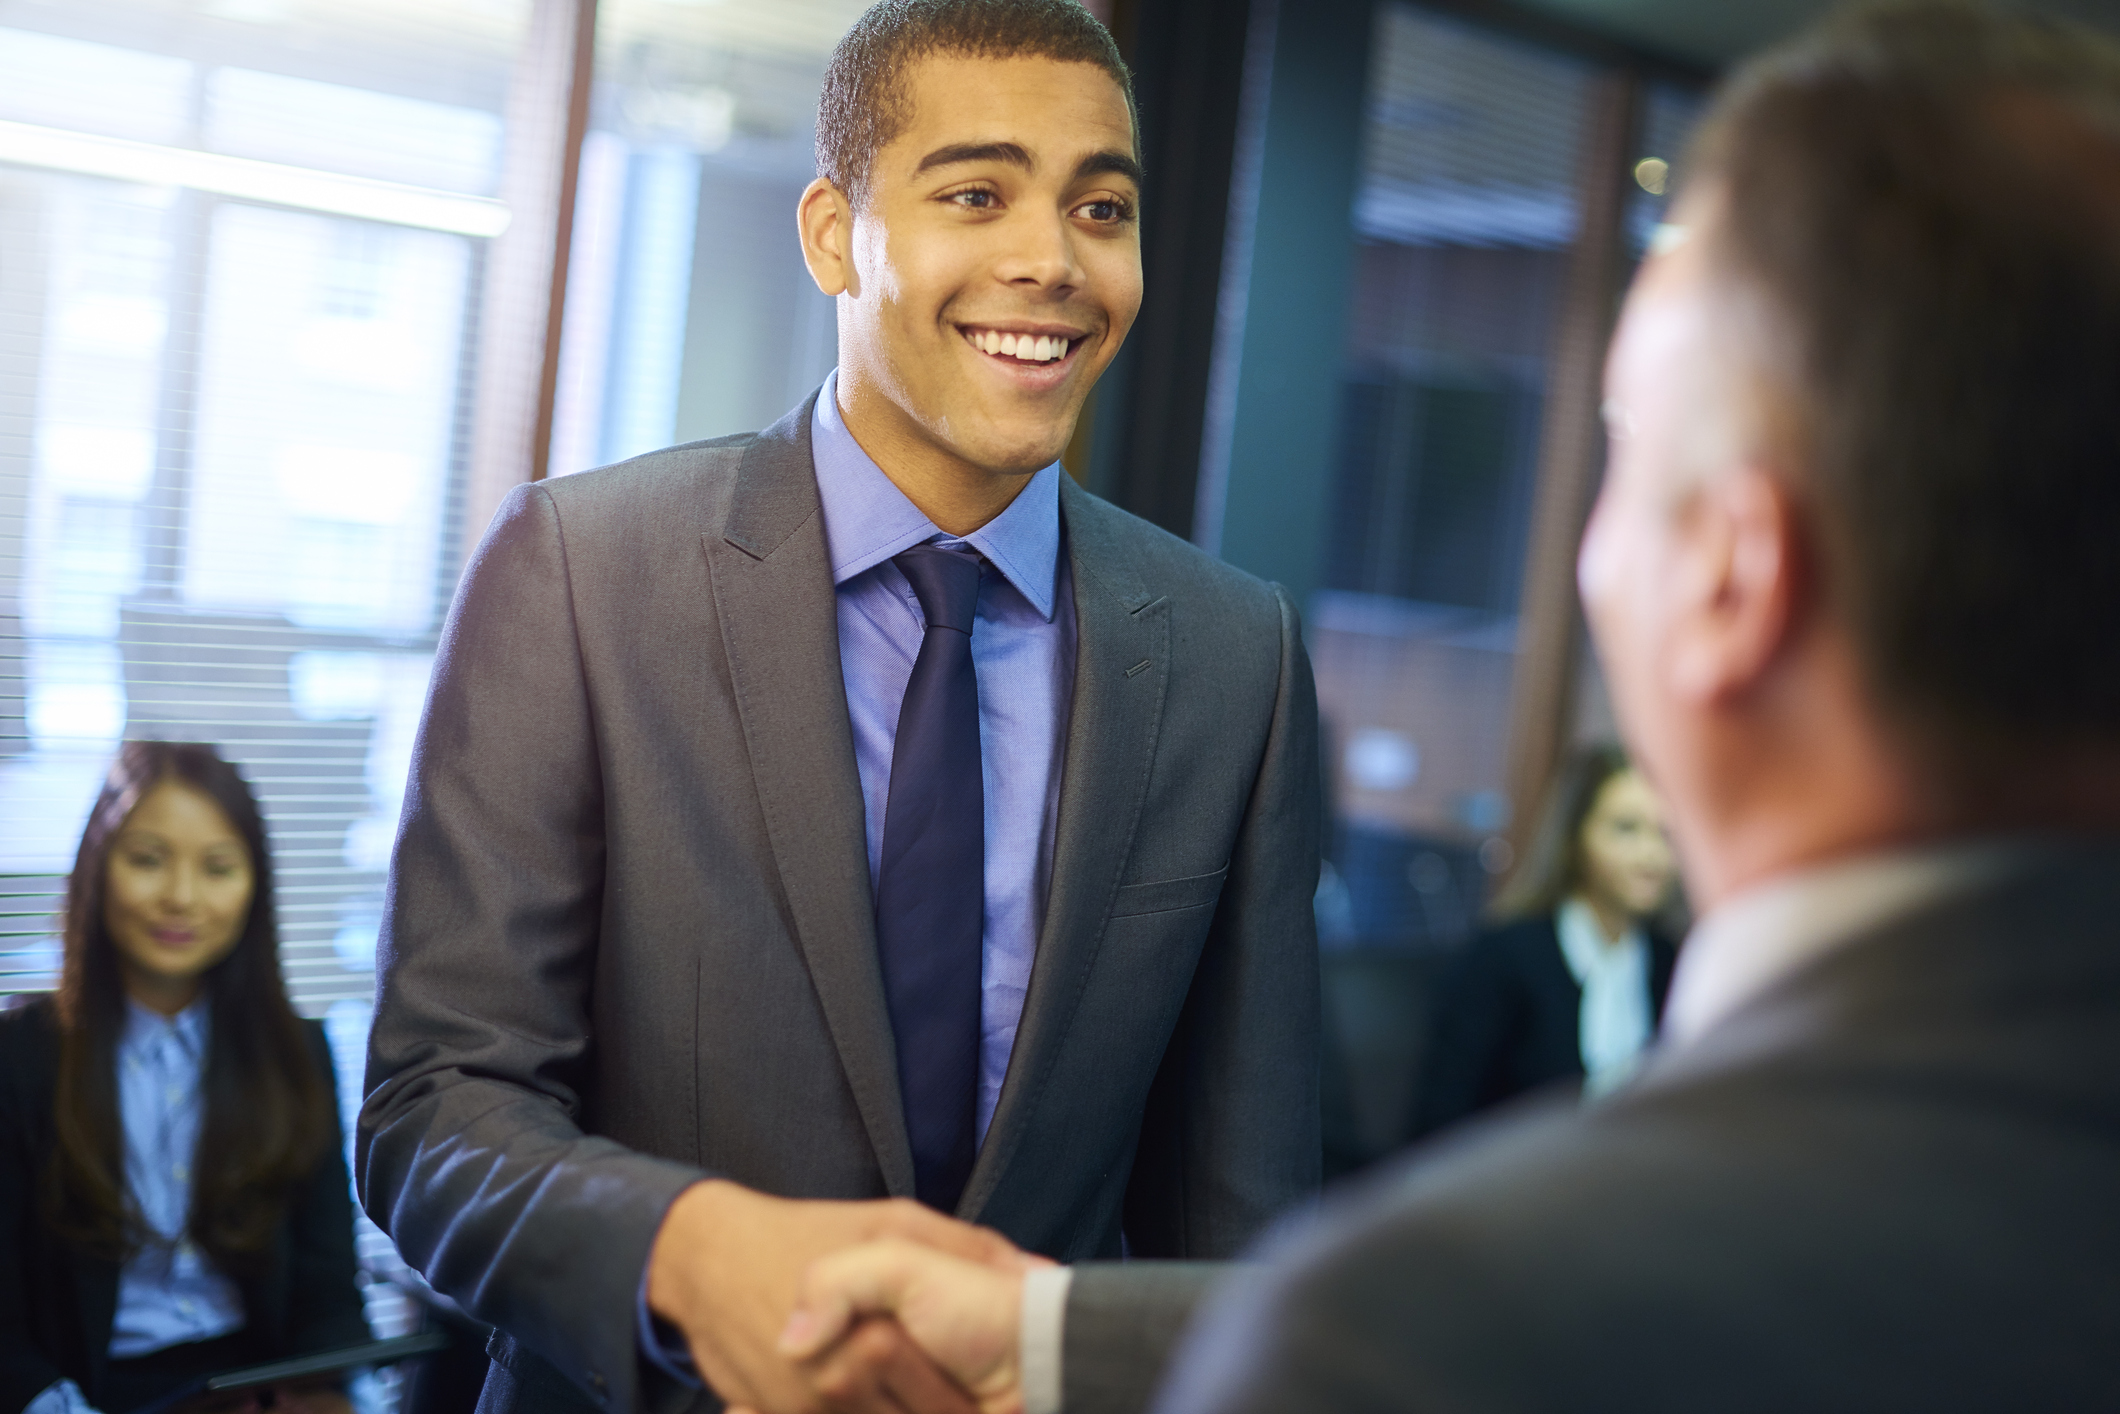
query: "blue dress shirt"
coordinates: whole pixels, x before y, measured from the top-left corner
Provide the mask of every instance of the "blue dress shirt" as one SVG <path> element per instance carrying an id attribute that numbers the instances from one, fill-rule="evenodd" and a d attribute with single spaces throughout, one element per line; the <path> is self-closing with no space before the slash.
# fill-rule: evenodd
<path id="1" fill-rule="evenodd" d="M 151 1235 L 121 1267 L 117 1308 L 108 1355 L 120 1359 L 134 1358 L 180 1343 L 216 1338 L 241 1329 L 246 1318 L 238 1288 L 186 1236 L 191 1194 L 191 1170 L 203 1117 L 201 1081 L 210 1024 L 209 1001 L 204 996 L 171 1019 L 131 1002 L 116 1056 L 127 1187 Z"/>
<path id="2" fill-rule="evenodd" d="M 982 945 L 982 1038 L 976 1132 L 983 1143 L 1003 1082 L 1023 1006 L 1049 887 L 1065 742 L 1072 701 L 1076 635 L 1070 568 L 1060 550 L 1059 463 L 1044 467 L 997 517 L 961 538 L 943 534 L 876 465 L 848 431 L 836 406 L 836 372 L 828 378 L 814 408 L 812 446 L 836 601 L 841 664 L 862 791 L 872 888 L 879 865 L 899 707 L 926 629 L 918 599 L 891 557 L 921 542 L 969 546 L 985 558 L 971 647 L 978 684 L 985 813 L 985 911 Z"/>
<path id="3" fill-rule="evenodd" d="M 812 447 L 828 559 L 835 589 L 840 658 L 863 801 L 871 885 L 877 878 L 899 710 L 926 628 L 917 597 L 891 557 L 921 542 L 969 546 L 985 558 L 971 644 L 978 685 L 985 825 L 985 854 L 980 1077 L 975 1129 L 982 1143 L 998 1101 L 1024 1004 L 1049 888 L 1077 644 L 1071 569 L 1061 550 L 1058 462 L 1041 469 L 1000 515 L 962 538 L 944 534 L 885 476 L 848 430 L 836 404 L 836 369 L 818 395 L 812 421 Z M 683 1340 L 649 1319 L 644 1272 L 639 1307 L 642 1346 L 655 1365 L 692 1383 Z"/>
<path id="4" fill-rule="evenodd" d="M 191 1194 L 191 1170 L 203 1117 L 201 1083 L 210 1026 L 210 1002 L 203 997 L 170 1019 L 128 1000 L 126 1022 L 115 1052 L 127 1190 L 149 1233 L 140 1247 L 121 1267 L 117 1306 L 107 1355 L 115 1359 L 136 1358 L 177 1344 L 213 1339 L 242 1329 L 246 1318 L 239 1289 L 186 1236 Z M 93 1414 L 75 1382 L 63 1379 L 42 1390 L 24 1414 Z"/>

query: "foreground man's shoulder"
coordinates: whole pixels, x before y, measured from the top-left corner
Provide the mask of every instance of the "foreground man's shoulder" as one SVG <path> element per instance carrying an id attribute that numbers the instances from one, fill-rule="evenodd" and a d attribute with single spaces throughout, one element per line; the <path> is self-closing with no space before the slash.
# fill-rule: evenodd
<path id="1" fill-rule="evenodd" d="M 1195 1407 L 1220 1411 L 1278 1408 L 1798 1408 L 1822 1410 L 2112 1407 L 2063 1397 L 2092 1388 L 2120 1395 L 2120 1376 L 2085 1354 L 2120 1340 L 2120 1309 L 2080 1297 L 2108 1286 L 2120 1233 L 2104 1216 L 2120 1167 L 2079 1123 L 2043 1123 L 2006 1105 L 1935 1105 L 1933 1096 L 1813 1049 L 1669 1069 L 1594 1107 L 1542 1101 L 1451 1132 L 1329 1202 L 1318 1222 L 1288 1228 L 1275 1244 L 1271 1277 L 1232 1301 L 1220 1347 L 1193 1362 L 1237 1365 L 1236 1386 Z M 1998 1384 L 2031 1393 L 2021 1401 L 1991 1398 Z M 1886 1385 L 1909 1397 L 1877 1400 Z"/>
<path id="2" fill-rule="evenodd" d="M 1629 1158 L 1602 1145 L 1559 1107 L 1535 1106 L 1504 1123 L 1478 1122 L 1338 1191 L 1314 1220 L 1289 1222 L 1263 1247 L 1264 1263 L 1215 1292 L 1175 1365 L 1159 1414 L 1249 1414 L 1284 1409 L 1549 1408 L 1559 1379 L 1579 1394 L 1598 1371 L 1571 1367 L 1566 1353 L 1579 1336 L 1610 1327 L 1608 1317 L 1640 1308 L 1639 1292 L 1590 1299 L 1604 1273 L 1599 1254 L 1621 1244 L 1640 1203 L 1630 1196 L 1614 1208 L 1611 1197 L 1638 1184 L 1642 1173 Z M 1653 1274 L 1656 1254 L 1636 1248 L 1626 1254 L 1638 1274 Z M 1594 1397 L 1575 1407 L 1606 1408 Z"/>

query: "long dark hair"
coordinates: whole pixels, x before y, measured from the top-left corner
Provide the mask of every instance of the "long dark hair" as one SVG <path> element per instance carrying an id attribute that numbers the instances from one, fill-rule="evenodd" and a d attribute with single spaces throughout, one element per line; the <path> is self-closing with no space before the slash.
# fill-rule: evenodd
<path id="1" fill-rule="evenodd" d="M 1489 909 L 1496 922 L 1551 914 L 1583 879 L 1581 838 L 1584 825 L 1606 783 L 1631 768 L 1627 754 L 1618 745 L 1594 745 L 1577 749 L 1567 757 L 1550 788 L 1538 826 L 1522 862 Z"/>
<path id="2" fill-rule="evenodd" d="M 115 1073 L 115 1051 L 127 1011 L 117 949 L 105 923 L 107 863 L 114 838 L 139 801 L 163 781 L 182 782 L 214 800 L 250 852 L 254 886 L 248 916 L 234 949 L 204 975 L 204 993 L 210 1000 L 210 1039 L 202 1073 L 203 1120 L 193 1168 L 188 1235 L 223 1270 L 240 1275 L 265 1261 L 291 1185 L 312 1168 L 331 1135 L 331 1093 L 286 994 L 280 969 L 271 856 L 259 807 L 240 773 L 209 745 L 128 741 L 121 751 L 90 814 L 68 885 L 64 923 L 64 955 L 57 1007 L 62 1037 L 55 1102 L 57 1144 L 48 1176 L 46 1201 L 56 1230 L 91 1253 L 119 1259 L 148 1236 L 125 1187 L 122 1130 Z"/>

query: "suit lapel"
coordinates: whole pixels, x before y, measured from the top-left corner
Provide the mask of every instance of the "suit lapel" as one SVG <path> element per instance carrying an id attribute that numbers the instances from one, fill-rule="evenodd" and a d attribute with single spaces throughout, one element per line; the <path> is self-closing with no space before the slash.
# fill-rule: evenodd
<path id="1" fill-rule="evenodd" d="M 1151 771 L 1168 677 L 1169 602 L 1145 588 L 1114 532 L 1122 515 L 1062 478 L 1061 507 L 1073 577 L 1077 627 L 1076 669 L 1057 824 L 1052 882 L 1022 1017 L 995 1115 L 958 1212 L 974 1218 L 986 1207 L 1024 1134 L 1037 1098 L 1052 1069 L 1099 951 L 1105 922 L 1131 846 Z"/>
<path id="2" fill-rule="evenodd" d="M 810 446 L 811 400 L 756 438 L 743 458 L 725 526 L 704 538 L 717 613 L 758 797 L 794 924 L 833 1039 L 890 1193 L 911 1194 L 915 1179 L 896 1073 L 894 1048 L 876 952 L 863 806 L 842 679 L 834 597 Z"/>

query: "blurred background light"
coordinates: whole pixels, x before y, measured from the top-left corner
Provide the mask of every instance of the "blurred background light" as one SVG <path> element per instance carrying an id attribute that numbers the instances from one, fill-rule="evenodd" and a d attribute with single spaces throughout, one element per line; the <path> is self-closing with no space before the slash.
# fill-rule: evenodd
<path id="1" fill-rule="evenodd" d="M 510 214 L 499 201 L 373 179 L 125 139 L 87 134 L 0 120 L 0 162 L 156 186 L 174 186 L 312 211 L 480 237 L 498 236 L 506 229 Z"/>

